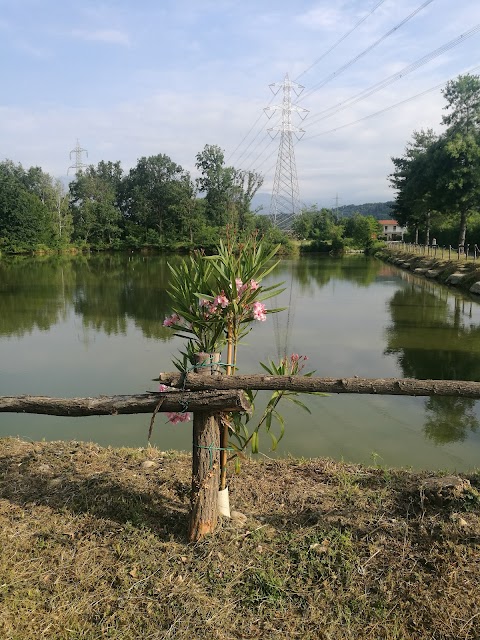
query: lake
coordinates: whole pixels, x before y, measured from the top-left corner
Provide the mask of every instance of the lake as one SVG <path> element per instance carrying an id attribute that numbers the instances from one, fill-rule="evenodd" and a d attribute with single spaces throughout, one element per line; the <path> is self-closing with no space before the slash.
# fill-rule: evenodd
<path id="1" fill-rule="evenodd" d="M 182 258 L 132 254 L 34 258 L 18 258 L 0 261 L 0 395 L 28 394 L 62 397 L 132 394 L 158 390 L 152 379 L 161 371 L 173 371 L 172 361 L 183 343 L 161 324 L 170 311 L 166 287 L 168 280 L 167 258 L 173 262 Z M 288 310 L 257 323 L 239 350 L 238 363 L 240 374 L 262 372 L 258 361 L 276 360 L 286 352 L 308 355 L 308 365 L 321 377 L 405 377 L 480 380 L 480 304 L 461 294 L 361 254 L 339 258 L 312 256 L 282 261 L 265 284 L 284 281 L 286 289 L 270 306 L 288 306 Z M 480 450 L 480 403 L 469 399 L 339 395 L 327 397 L 306 396 L 302 399 L 312 411 L 311 415 L 294 406 L 285 405 L 286 433 L 275 455 L 269 451 L 269 437 L 262 433 L 260 445 L 266 455 L 326 456 L 349 461 L 430 469 L 468 470 L 478 466 Z M 74 418 L 2 413 L 0 417 L 0 437 L 11 435 L 33 440 L 69 439 L 95 441 L 103 445 L 140 447 L 146 444 L 150 415 Z M 162 449 L 191 449 L 191 422 L 172 425 L 159 413 L 151 442 Z"/>

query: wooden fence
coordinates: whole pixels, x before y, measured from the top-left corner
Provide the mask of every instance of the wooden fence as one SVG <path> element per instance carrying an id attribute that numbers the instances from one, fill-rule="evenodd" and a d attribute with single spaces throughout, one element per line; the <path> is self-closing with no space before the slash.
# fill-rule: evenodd
<path id="1" fill-rule="evenodd" d="M 220 425 L 223 414 L 234 412 L 249 412 L 251 407 L 244 390 L 281 390 L 308 393 L 313 392 L 418 396 L 454 396 L 480 399 L 480 382 L 467 381 L 425 380 L 391 378 L 387 379 L 345 378 L 329 378 L 293 376 L 239 375 L 234 376 L 210 375 L 191 373 L 185 375 L 173 372 L 160 374 L 158 380 L 171 388 L 164 392 L 125 396 L 105 396 L 94 398 L 54 398 L 38 396 L 0 396 L 0 412 L 26 413 L 76 417 L 82 416 L 151 413 L 184 411 L 187 407 L 193 414 L 192 482 L 189 539 L 193 542 L 214 531 L 218 517 L 217 501 L 220 470 Z"/>

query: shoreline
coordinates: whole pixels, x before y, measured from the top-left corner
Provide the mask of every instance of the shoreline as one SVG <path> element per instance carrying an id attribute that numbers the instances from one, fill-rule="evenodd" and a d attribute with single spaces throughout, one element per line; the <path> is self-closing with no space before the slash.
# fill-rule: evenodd
<path id="1" fill-rule="evenodd" d="M 480 302 L 480 261 L 473 261 L 447 260 L 430 256 L 418 255 L 396 249 L 384 248 L 375 253 L 376 257 L 384 261 L 395 265 L 414 274 L 460 290 Z"/>

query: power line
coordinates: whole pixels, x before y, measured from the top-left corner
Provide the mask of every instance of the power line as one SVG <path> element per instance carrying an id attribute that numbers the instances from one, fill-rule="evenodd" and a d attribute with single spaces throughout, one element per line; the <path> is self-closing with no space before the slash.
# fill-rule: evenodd
<path id="1" fill-rule="evenodd" d="M 362 18 L 355 24 L 353 28 L 348 31 L 340 38 L 321 56 L 317 59 L 297 77 L 296 81 L 305 74 L 329 54 L 361 25 L 366 20 L 386 1 L 384 0 L 380 0 L 367 15 Z M 236 155 L 235 154 L 255 128 L 262 116 L 261 113 L 249 130 L 242 139 L 231 154 L 227 158 L 227 162 Z M 236 161 L 239 162 L 242 157 L 261 132 L 261 129 Z M 273 100 L 274 96 L 272 96 L 269 106 Z"/>
<path id="2" fill-rule="evenodd" d="M 368 97 L 416 70 L 427 63 L 466 40 L 480 31 L 480 24 L 478 24 L 471 29 L 407 66 L 398 72 L 382 80 L 368 88 L 342 102 L 336 104 L 321 112 L 308 121 L 310 126 L 322 120 L 327 119 L 358 102 Z"/>
<path id="3" fill-rule="evenodd" d="M 348 31 L 341 37 L 323 54 L 317 59 L 294 80 L 297 81 L 311 69 L 322 60 L 330 53 L 350 35 L 366 20 L 375 12 L 375 10 L 385 2 L 385 0 L 380 0 L 367 15 L 362 18 L 355 24 L 353 28 Z"/>
<path id="4" fill-rule="evenodd" d="M 263 115 L 260 111 L 260 114 L 248 131 L 243 137 L 229 156 L 227 157 L 227 163 L 236 153 L 260 121 Z M 269 106 L 272 102 L 274 97 L 273 95 L 270 99 Z M 263 127 L 259 130 L 262 131 Z M 259 135 L 257 134 L 254 139 Z"/>
<path id="5" fill-rule="evenodd" d="M 322 87 L 330 81 L 335 78 L 352 65 L 368 53 L 405 24 L 423 9 L 435 0 L 425 0 L 421 6 L 416 9 L 399 23 L 380 38 L 352 59 L 346 63 L 319 83 L 315 85 L 308 91 L 304 95 L 302 99 L 303 100 L 313 93 L 313 92 Z"/>
<path id="6" fill-rule="evenodd" d="M 450 79 L 449 79 L 422 92 L 378 111 L 353 121 L 326 131 L 304 138 L 305 141 L 324 135 L 335 132 L 342 129 L 356 124 L 363 121 L 374 117 L 414 100 L 440 88 L 444 86 Z M 469 73 L 478 69 L 480 65 L 477 66 L 464 73 Z"/>

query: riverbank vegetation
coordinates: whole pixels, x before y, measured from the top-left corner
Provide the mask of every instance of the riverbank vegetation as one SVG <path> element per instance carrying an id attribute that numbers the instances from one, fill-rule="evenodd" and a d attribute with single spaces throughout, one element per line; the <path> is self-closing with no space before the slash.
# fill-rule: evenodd
<path id="1" fill-rule="evenodd" d="M 300 249 L 303 252 L 325 252 L 340 253 L 349 248 L 371 251 L 377 245 L 376 238 L 381 235 L 383 230 L 377 219 L 372 215 L 363 215 L 357 212 L 348 217 L 343 218 L 335 211 L 325 208 L 319 209 L 314 206 L 303 210 L 294 220 L 292 224 L 292 230 L 296 237 L 304 241 Z"/>
<path id="2" fill-rule="evenodd" d="M 241 475 L 232 477 L 230 484 L 231 500 L 239 513 L 221 525 L 215 536 L 193 545 L 186 542 L 191 456 L 154 449 L 114 449 L 75 442 L 36 443 L 4 438 L 0 443 L 0 635 L 6 639 L 122 638 L 232 639 L 237 638 L 298 638 L 304 640 L 438 639 L 472 640 L 480 636 L 480 570 L 478 550 L 480 539 L 479 474 L 450 478 L 334 462 L 326 459 L 244 461 Z"/>
<path id="3" fill-rule="evenodd" d="M 446 115 L 442 117 L 443 133 L 439 134 L 430 129 L 415 131 L 402 157 L 393 157 L 394 170 L 390 177 L 391 185 L 396 191 L 396 198 L 393 207 L 393 216 L 400 224 L 408 226 L 411 241 L 429 243 L 435 237 L 437 244 L 465 247 L 466 243 L 474 244 L 480 241 L 480 76 L 467 74 L 448 82 L 442 92 L 446 102 Z"/>
<path id="4" fill-rule="evenodd" d="M 69 249 L 155 249 L 183 251 L 201 247 L 208 251 L 217 243 L 226 226 L 237 229 L 240 239 L 255 232 L 271 245 L 281 244 L 284 252 L 291 252 L 292 244 L 284 233 L 272 225 L 270 219 L 251 210 L 252 199 L 263 182 L 263 177 L 257 173 L 226 166 L 223 151 L 215 145 L 207 145 L 196 157 L 196 166 L 201 176 L 194 181 L 189 173 L 164 154 L 141 158 L 129 172 L 124 172 L 120 162 L 100 161 L 97 166 L 90 165 L 78 173 L 66 189 L 62 182 L 53 178 L 39 167 L 25 168 L 9 160 L 0 163 L 0 253 L 44 252 Z"/>

